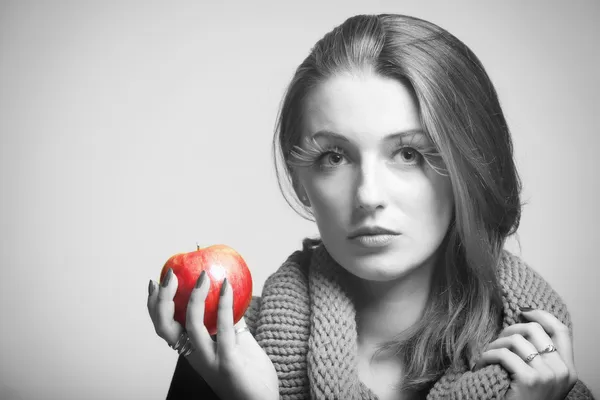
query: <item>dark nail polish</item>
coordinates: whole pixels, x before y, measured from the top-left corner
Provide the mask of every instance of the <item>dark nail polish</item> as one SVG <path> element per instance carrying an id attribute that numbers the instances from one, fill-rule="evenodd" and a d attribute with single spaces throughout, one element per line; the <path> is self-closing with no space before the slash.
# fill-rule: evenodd
<path id="1" fill-rule="evenodd" d="M 202 272 L 199 277 L 196 283 L 195 288 L 200 288 L 202 285 L 205 279 L 206 275 L 206 271 L 202 271 Z"/>
<path id="2" fill-rule="evenodd" d="M 154 290 L 154 286 L 152 280 L 149 280 L 148 293 L 149 295 L 153 295 L 152 294 Z"/>
<path id="3" fill-rule="evenodd" d="M 171 268 L 169 268 L 166 274 L 162 283 L 162 286 L 165 287 L 168 285 L 170 280 L 173 273 Z"/>
<path id="4" fill-rule="evenodd" d="M 228 281 L 227 283 L 227 278 L 225 278 L 222 285 L 220 293 L 220 296 L 224 296 L 225 293 L 227 289 Z"/>
<path id="5" fill-rule="evenodd" d="M 527 312 L 535 310 L 533 309 L 535 308 L 527 307 L 519 307 L 520 311 L 523 312 Z"/>

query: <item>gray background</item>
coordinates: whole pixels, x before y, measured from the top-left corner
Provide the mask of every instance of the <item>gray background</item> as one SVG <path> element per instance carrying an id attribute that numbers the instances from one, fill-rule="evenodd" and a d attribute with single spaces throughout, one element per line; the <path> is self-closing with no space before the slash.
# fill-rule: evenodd
<path id="1" fill-rule="evenodd" d="M 458 36 L 480 57 L 495 84 L 514 136 L 517 162 L 524 181 L 525 208 L 519 235 L 521 248 L 514 239 L 508 244 L 551 283 L 569 305 L 575 328 L 575 354 L 580 377 L 600 396 L 600 381 L 596 380 L 599 326 L 598 262 L 599 184 L 596 156 L 598 151 L 600 3 L 594 1 L 424 2 L 420 1 L 246 2 L 239 0 L 216 5 L 198 2 L 116 2 L 18 1 L 0 3 L 0 241 L 0 388 L 12 388 L 25 399 L 160 399 L 165 397 L 177 356 L 154 332 L 146 310 L 147 281 L 156 278 L 169 255 L 204 245 L 226 242 L 246 258 L 254 276 L 254 294 L 260 294 L 264 281 L 299 244 L 304 236 L 317 233 L 316 227 L 293 213 L 278 192 L 270 157 L 270 143 L 279 102 L 294 69 L 322 35 L 353 13 L 399 12 L 431 20 Z"/>

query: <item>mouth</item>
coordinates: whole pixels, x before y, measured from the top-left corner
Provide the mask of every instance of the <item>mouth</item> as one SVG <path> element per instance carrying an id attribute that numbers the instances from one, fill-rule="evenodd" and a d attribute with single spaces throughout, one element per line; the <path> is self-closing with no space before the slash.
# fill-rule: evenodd
<path id="1" fill-rule="evenodd" d="M 348 237 L 350 241 L 363 247 L 374 248 L 387 246 L 389 244 L 401 234 L 395 231 L 380 227 L 363 227 L 352 232 Z"/>
<path id="2" fill-rule="evenodd" d="M 348 239 L 354 239 L 363 236 L 396 236 L 401 233 L 384 228 L 375 226 L 376 227 L 363 227 L 356 230 L 352 232 L 348 235 Z"/>
<path id="3" fill-rule="evenodd" d="M 376 234 L 372 235 L 361 235 L 353 237 L 351 241 L 364 247 L 373 248 L 382 247 L 386 246 L 391 243 L 394 239 L 398 237 L 398 234 Z"/>

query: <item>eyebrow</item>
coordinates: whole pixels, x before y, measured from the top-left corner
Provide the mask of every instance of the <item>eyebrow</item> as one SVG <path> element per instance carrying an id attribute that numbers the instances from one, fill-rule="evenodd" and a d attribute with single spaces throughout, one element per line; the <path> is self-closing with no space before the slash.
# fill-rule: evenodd
<path id="1" fill-rule="evenodd" d="M 408 136 L 425 135 L 424 130 L 420 129 L 413 129 L 409 130 L 396 132 L 386 135 L 385 140 L 393 140 Z M 319 130 L 311 136 L 315 139 L 320 137 L 329 138 L 333 138 L 341 140 L 347 142 L 351 142 L 348 138 L 341 134 L 332 131 L 326 130 Z"/>

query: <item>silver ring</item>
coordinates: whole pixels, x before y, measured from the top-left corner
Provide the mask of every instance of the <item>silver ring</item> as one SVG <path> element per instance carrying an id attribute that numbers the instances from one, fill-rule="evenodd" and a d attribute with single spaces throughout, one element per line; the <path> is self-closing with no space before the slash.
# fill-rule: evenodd
<path id="1" fill-rule="evenodd" d="M 174 345 L 169 344 L 169 347 L 177 351 L 179 355 L 186 357 L 190 354 L 195 350 L 186 331 L 182 332 L 177 341 Z"/>
<path id="2" fill-rule="evenodd" d="M 539 354 L 542 354 L 549 353 L 557 351 L 557 348 L 552 344 L 551 344 L 546 347 L 546 348 L 539 352 Z"/>
<path id="3" fill-rule="evenodd" d="M 174 345 L 168 344 L 170 345 L 168 346 L 177 351 L 179 351 L 179 350 L 183 344 L 187 339 L 187 335 L 186 332 L 182 332 L 177 341 Z"/>
<path id="4" fill-rule="evenodd" d="M 239 328 L 235 328 L 235 333 L 238 334 L 245 332 L 250 332 L 250 330 L 248 326 L 246 324 L 246 326 Z"/>
<path id="5" fill-rule="evenodd" d="M 534 358 L 540 354 L 540 353 L 535 352 L 537 353 L 533 353 L 527 356 L 527 357 L 524 361 L 527 363 L 531 362 Z"/>

